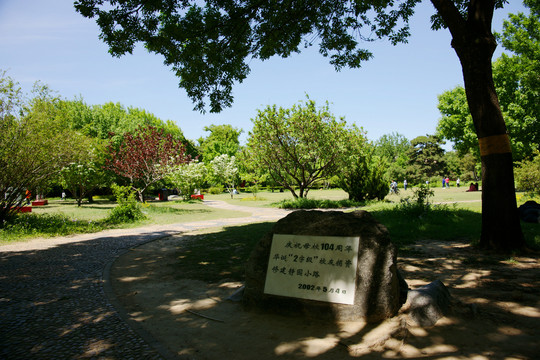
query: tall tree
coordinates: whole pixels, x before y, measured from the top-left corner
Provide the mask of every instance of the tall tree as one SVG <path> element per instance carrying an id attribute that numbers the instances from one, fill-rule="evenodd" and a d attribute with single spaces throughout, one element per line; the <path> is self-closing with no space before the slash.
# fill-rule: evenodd
<path id="1" fill-rule="evenodd" d="M 225 125 L 211 125 L 204 128 L 205 131 L 211 133 L 205 138 L 199 138 L 199 150 L 205 163 L 209 163 L 218 156 L 224 154 L 235 157 L 240 149 L 240 144 L 239 137 L 243 130 L 235 128 L 227 124 Z"/>
<path id="2" fill-rule="evenodd" d="M 480 159 L 478 144 L 478 139 L 476 134 L 472 117 L 470 113 L 464 87 L 458 86 L 453 89 L 446 91 L 438 96 L 438 109 L 442 116 L 439 120 L 437 127 L 437 136 L 451 141 L 454 143 L 453 147 L 462 155 L 472 152 Z"/>
<path id="3" fill-rule="evenodd" d="M 458 4 L 448 0 L 432 0 L 440 16 L 434 23 L 435 28 L 447 27 L 452 35 L 452 45 L 461 63 L 467 99 L 479 143 L 482 166 L 482 226 L 480 246 L 506 251 L 523 247 L 525 243 L 520 224 L 516 201 L 511 147 L 507 130 L 500 107 L 493 79 L 491 63 L 493 54 L 497 45 L 495 38 L 491 31 L 491 25 L 496 2 L 492 0 L 473 0 Z"/>
<path id="4" fill-rule="evenodd" d="M 304 104 L 294 105 L 290 110 L 275 106 L 268 106 L 263 110 L 259 110 L 257 116 L 252 120 L 254 125 L 245 148 L 252 165 L 266 168 L 273 180 L 291 192 L 294 198 L 304 198 L 317 180 L 331 177 L 339 165 L 338 161 L 343 149 L 343 145 L 345 130 L 345 120 L 337 120 L 329 111 L 328 104 L 324 107 L 318 109 L 314 101 L 309 100 Z"/>
<path id="5" fill-rule="evenodd" d="M 420 0 L 406 0 L 398 2 L 392 0 L 350 1 L 325 0 L 293 1 L 219 0 L 203 2 L 158 0 L 154 1 L 79 0 L 75 2 L 76 9 L 84 16 L 96 19 L 102 31 L 100 36 L 109 46 L 109 51 L 115 56 L 131 53 L 137 42 L 143 42 L 148 50 L 165 56 L 165 65 L 170 65 L 180 79 L 180 84 L 195 102 L 195 108 L 204 112 L 206 98 L 210 99 L 210 110 L 216 112 L 232 104 L 232 87 L 234 83 L 243 81 L 249 73 L 249 59 L 254 58 L 267 59 L 275 55 L 286 57 L 318 39 L 321 54 L 328 57 L 337 70 L 346 66 L 358 69 L 362 61 L 373 57 L 370 52 L 360 47 L 359 43 L 370 36 L 389 39 L 392 44 L 405 42 L 409 34 L 408 21 Z M 492 79 L 491 60 L 497 43 L 490 29 L 495 6 L 502 6 L 503 0 L 430 0 L 438 12 L 432 19 L 433 29 L 447 28 L 452 36 L 452 44 L 461 62 L 467 96 L 480 146 L 483 166 L 483 200 L 481 244 L 486 247 L 508 250 L 524 246 L 515 197 L 511 153 L 508 137 Z"/>
<path id="6" fill-rule="evenodd" d="M 128 179 L 131 186 L 138 194 L 140 202 L 144 202 L 144 192 L 151 185 L 163 179 L 172 171 L 173 165 L 178 165 L 189 162 L 190 158 L 186 153 L 184 144 L 181 140 L 176 140 L 169 134 L 164 134 L 164 130 L 149 126 L 140 128 L 134 133 L 125 133 L 119 145 L 110 144 L 107 150 L 109 156 L 106 160 L 105 167 L 118 175 Z"/>
<path id="7" fill-rule="evenodd" d="M 511 136 L 515 138 L 512 143 L 514 151 L 517 150 L 519 155 L 518 159 L 531 157 L 535 151 L 540 150 L 540 79 L 538 75 L 540 71 L 540 3 L 536 0 L 525 0 L 523 4 L 531 9 L 528 15 L 521 12 L 517 14 L 510 14 L 509 19 L 503 23 L 503 30 L 502 34 L 496 34 L 502 45 L 510 54 L 503 53 L 494 64 L 494 79 L 502 107 L 509 129 Z"/>
<path id="8" fill-rule="evenodd" d="M 20 206 L 25 197 L 26 189 L 34 193 L 47 186 L 52 179 L 56 177 L 61 168 L 75 159 L 82 153 L 87 142 L 83 136 L 65 127 L 62 114 L 59 108 L 59 99 L 55 97 L 47 86 L 36 83 L 30 100 L 26 100 L 25 95 L 16 81 L 0 70 L 0 227 L 3 223 L 3 220 L 13 214 L 15 207 Z"/>
<path id="9" fill-rule="evenodd" d="M 406 168 L 409 161 L 407 154 L 407 152 L 410 147 L 410 141 L 403 135 L 396 132 L 383 135 L 375 142 L 375 155 L 376 155 L 387 160 L 385 175 L 387 181 L 394 180 L 402 181 L 407 179 Z"/>
<path id="10" fill-rule="evenodd" d="M 497 35 L 504 48 L 510 51 L 512 55 L 502 54 L 493 64 L 493 76 L 501 108 L 504 116 L 511 142 L 514 162 L 530 157 L 536 150 L 540 149 L 540 81 L 537 75 L 540 71 L 540 18 L 538 14 L 540 6 L 536 5 L 527 17 L 524 13 L 509 14 L 510 20 L 503 23 L 503 33 Z M 472 151 L 477 153 L 479 159 L 478 142 L 473 121 L 468 105 L 464 88 L 459 86 L 440 95 L 438 107 L 442 115 L 437 128 L 438 134 L 445 138 L 453 141 L 457 150 L 462 154 Z"/>
<path id="11" fill-rule="evenodd" d="M 444 176 L 446 171 L 446 166 L 444 158 L 444 151 L 441 147 L 442 143 L 436 136 L 430 135 L 420 136 L 412 140 L 407 155 L 409 162 L 407 168 L 407 175 L 412 183 L 419 183 L 423 182 L 427 179 L 437 176 Z"/>

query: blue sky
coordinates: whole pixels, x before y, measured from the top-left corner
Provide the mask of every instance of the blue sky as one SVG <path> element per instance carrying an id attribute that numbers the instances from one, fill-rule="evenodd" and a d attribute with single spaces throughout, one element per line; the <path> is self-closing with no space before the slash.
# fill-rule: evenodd
<path id="1" fill-rule="evenodd" d="M 187 138 L 194 140 L 208 135 L 203 128 L 211 124 L 230 124 L 244 130 L 243 140 L 252 126 L 251 119 L 256 116 L 257 110 L 273 104 L 287 108 L 304 99 L 306 94 L 320 105 L 328 100 L 332 114 L 364 128 L 369 138 L 375 140 L 385 133 L 398 132 L 411 139 L 417 136 L 434 133 L 440 115 L 437 109 L 437 95 L 463 83 L 459 61 L 450 45 L 449 31 L 430 31 L 429 17 L 434 11 L 430 1 L 424 1 L 417 9 L 411 25 L 412 36 L 408 43 L 395 47 L 384 41 L 364 45 L 374 53 L 375 58 L 367 62 L 360 69 L 336 71 L 315 47 L 286 59 L 274 58 L 264 62 L 251 60 L 251 73 L 245 81 L 233 89 L 234 105 L 218 114 L 201 114 L 192 110 L 193 105 L 183 89 L 178 87 L 178 80 L 159 55 L 148 53 L 141 44 L 133 54 L 118 58 L 111 57 L 105 44 L 99 40 L 99 29 L 93 20 L 87 19 L 75 12 L 71 0 L 0 0 L 0 68 L 20 83 L 25 91 L 30 92 L 33 82 L 40 80 L 64 98 L 71 99 L 81 96 L 87 104 L 102 104 L 110 101 L 147 110 L 163 120 L 172 120 L 181 128 Z M 495 31 L 500 30 L 507 13 L 524 11 L 521 1 L 511 0 L 505 8 L 496 11 L 493 26 Z M 494 58 L 501 54 L 500 46 Z"/>

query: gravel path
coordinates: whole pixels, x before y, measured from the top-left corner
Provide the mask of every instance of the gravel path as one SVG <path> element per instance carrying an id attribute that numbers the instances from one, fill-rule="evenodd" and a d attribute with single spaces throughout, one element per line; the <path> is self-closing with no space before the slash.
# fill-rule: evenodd
<path id="1" fill-rule="evenodd" d="M 274 221 L 286 215 L 284 210 L 232 206 L 220 201 L 205 201 L 206 205 L 253 213 L 251 217 L 246 217 L 131 229 L 106 231 L 94 234 L 48 239 L 38 239 L 22 243 L 0 246 L 0 359 L 49 359 L 162 359 L 169 356 L 160 350 L 159 345 L 138 332 L 130 328 L 113 305 L 116 300 L 110 298 L 111 292 L 107 290 L 107 267 L 121 254 L 135 246 L 173 234 L 203 228 L 263 221 Z"/>

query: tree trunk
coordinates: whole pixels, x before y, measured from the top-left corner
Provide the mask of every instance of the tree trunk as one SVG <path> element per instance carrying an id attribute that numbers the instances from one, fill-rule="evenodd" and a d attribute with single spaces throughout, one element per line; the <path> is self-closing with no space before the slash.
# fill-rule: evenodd
<path id="1" fill-rule="evenodd" d="M 492 76 L 492 56 L 497 44 L 491 30 L 494 2 L 489 0 L 471 0 L 467 20 L 463 19 L 455 10 L 448 0 L 432 0 L 438 11 L 442 15 L 452 34 L 452 44 L 461 62 L 467 98 L 479 142 L 482 165 L 482 226 L 480 243 L 481 247 L 503 251 L 508 251 L 524 247 L 525 243 L 520 223 L 515 194 L 512 154 L 506 127 L 499 104 Z"/>

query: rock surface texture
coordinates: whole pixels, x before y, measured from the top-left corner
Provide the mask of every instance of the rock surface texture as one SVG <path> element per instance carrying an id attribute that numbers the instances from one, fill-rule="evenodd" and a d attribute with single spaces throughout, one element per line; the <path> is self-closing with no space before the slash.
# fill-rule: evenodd
<path id="1" fill-rule="evenodd" d="M 405 306 L 408 310 L 410 318 L 417 324 L 423 327 L 432 327 L 439 319 L 448 314 L 450 309 L 452 298 L 448 290 L 440 280 L 436 280 L 429 284 L 414 290 L 409 290 L 407 301 Z"/>
<path id="2" fill-rule="evenodd" d="M 366 211 L 356 211 L 348 213 L 336 211 L 295 211 L 277 222 L 272 230 L 260 240 L 249 258 L 246 269 L 246 279 L 243 303 L 247 309 L 275 312 L 289 316 L 300 316 L 327 321 L 356 321 L 360 320 L 375 322 L 394 316 L 406 300 L 408 286 L 398 272 L 396 264 L 396 250 L 390 239 L 387 229 Z M 273 234 L 350 237 L 360 237 L 356 275 L 354 304 L 351 305 L 265 294 L 264 289 L 272 242 Z"/>

